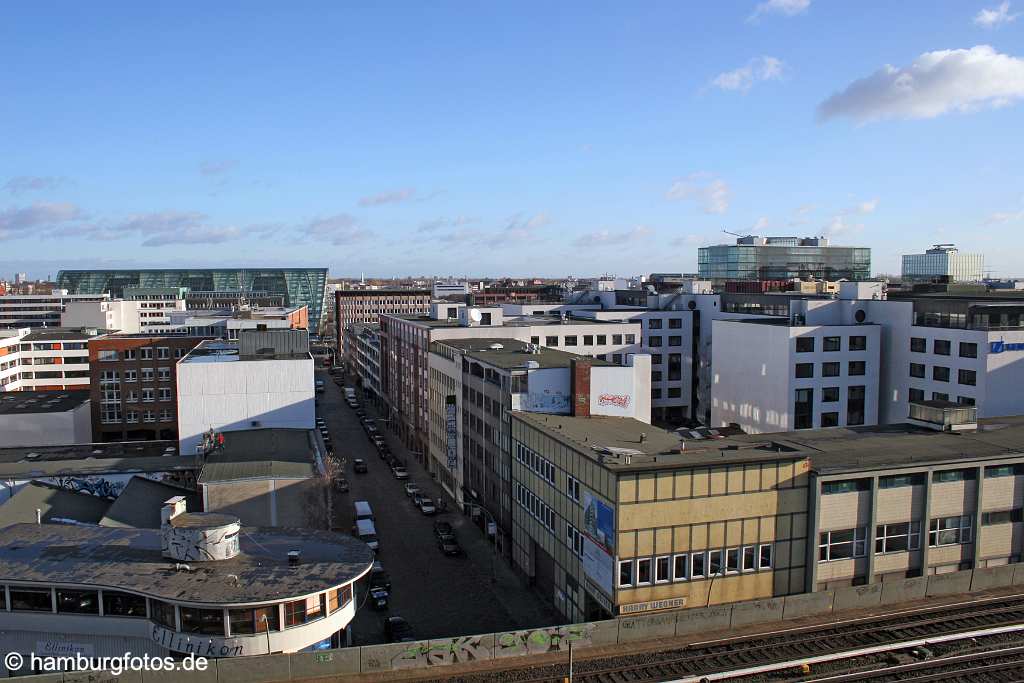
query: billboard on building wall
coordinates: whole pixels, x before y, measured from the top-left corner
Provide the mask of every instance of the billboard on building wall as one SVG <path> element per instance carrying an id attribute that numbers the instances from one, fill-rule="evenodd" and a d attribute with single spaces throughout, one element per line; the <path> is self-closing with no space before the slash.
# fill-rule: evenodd
<path id="1" fill-rule="evenodd" d="M 602 547 L 608 554 L 614 554 L 615 534 L 614 509 L 588 490 L 584 490 L 583 495 L 584 526 L 583 533 L 595 543 Z"/>
<path id="2" fill-rule="evenodd" d="M 570 384 L 568 368 L 550 368 L 532 371 L 529 375 L 528 386 L 523 409 L 532 412 L 554 414 L 569 414 L 571 410 L 571 393 L 569 389 Z"/>
<path id="3" fill-rule="evenodd" d="M 457 449 L 458 443 L 457 420 L 457 412 L 456 397 L 450 394 L 446 399 L 445 411 L 447 464 L 448 470 L 454 472 L 457 468 Z"/>
<path id="4" fill-rule="evenodd" d="M 585 535 L 583 541 L 583 567 L 585 575 L 593 585 L 607 596 L 613 596 L 613 560 L 611 555 L 603 548 Z"/>

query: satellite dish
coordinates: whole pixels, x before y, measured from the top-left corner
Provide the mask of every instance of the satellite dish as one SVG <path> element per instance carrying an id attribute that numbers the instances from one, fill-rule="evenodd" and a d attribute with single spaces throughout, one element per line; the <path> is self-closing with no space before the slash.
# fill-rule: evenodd
<path id="1" fill-rule="evenodd" d="M 470 320 L 479 323 L 482 319 L 482 315 L 479 309 L 475 308 L 471 308 L 468 313 Z"/>

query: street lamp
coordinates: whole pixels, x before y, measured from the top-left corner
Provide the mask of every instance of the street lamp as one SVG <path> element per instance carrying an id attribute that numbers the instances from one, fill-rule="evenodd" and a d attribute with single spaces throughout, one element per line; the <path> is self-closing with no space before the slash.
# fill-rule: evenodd
<path id="1" fill-rule="evenodd" d="M 261 615 L 261 620 L 264 624 L 265 630 L 267 637 L 267 646 L 268 650 L 266 654 L 271 655 L 271 649 L 270 632 L 268 619 L 265 613 Z"/>

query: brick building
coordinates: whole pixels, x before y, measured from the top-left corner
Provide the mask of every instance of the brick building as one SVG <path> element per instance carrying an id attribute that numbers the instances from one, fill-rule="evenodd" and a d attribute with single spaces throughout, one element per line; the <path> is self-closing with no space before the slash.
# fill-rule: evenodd
<path id="1" fill-rule="evenodd" d="M 425 314 L 429 312 L 432 293 L 430 289 L 380 289 L 374 290 L 357 289 L 353 290 L 336 290 L 335 295 L 335 335 L 339 360 L 346 355 L 345 329 L 349 324 L 356 323 L 377 324 L 381 314 L 391 314 L 404 315 Z"/>

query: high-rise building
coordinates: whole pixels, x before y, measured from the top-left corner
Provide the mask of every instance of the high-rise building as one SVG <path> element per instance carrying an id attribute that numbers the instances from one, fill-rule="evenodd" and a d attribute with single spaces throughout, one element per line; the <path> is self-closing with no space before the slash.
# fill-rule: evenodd
<path id="1" fill-rule="evenodd" d="M 431 291 L 427 289 L 355 289 L 335 290 L 335 301 L 334 330 L 339 358 L 347 356 L 345 330 L 352 323 L 377 324 L 381 314 L 411 315 L 428 313 L 430 309 Z M 351 356 L 345 360 L 352 361 Z"/>
<path id="2" fill-rule="evenodd" d="M 903 255 L 901 275 L 903 280 L 929 280 L 937 278 L 957 282 L 981 282 L 984 277 L 984 257 L 980 254 L 960 253 L 954 244 L 936 244 L 924 253 Z"/>
<path id="3" fill-rule="evenodd" d="M 724 244 L 698 248 L 699 277 L 720 283 L 729 280 L 784 280 L 788 279 L 867 280 L 871 273 L 870 249 L 862 247 L 830 246 L 828 238 L 764 237 L 752 235 L 738 238 L 735 245 Z"/>
<path id="4" fill-rule="evenodd" d="M 229 294 L 246 296 L 259 295 L 284 298 L 283 303 L 266 305 L 308 306 L 310 333 L 316 335 L 326 323 L 326 302 L 327 268 L 266 268 L 244 269 L 223 268 L 216 269 L 89 270 L 62 270 L 57 274 L 58 286 L 74 294 L 108 294 L 113 298 L 126 298 L 126 289 L 144 287 L 186 287 L 192 292 L 203 292 L 223 298 Z"/>
<path id="5" fill-rule="evenodd" d="M 0 296 L 0 328 L 45 327 L 57 327 L 62 325 L 62 317 L 68 306 L 81 303 L 92 303 L 104 301 L 109 298 L 102 294 L 69 294 L 67 290 L 56 289 L 50 294 L 11 294 Z M 104 325 L 91 322 L 87 324 L 104 327 Z"/>

